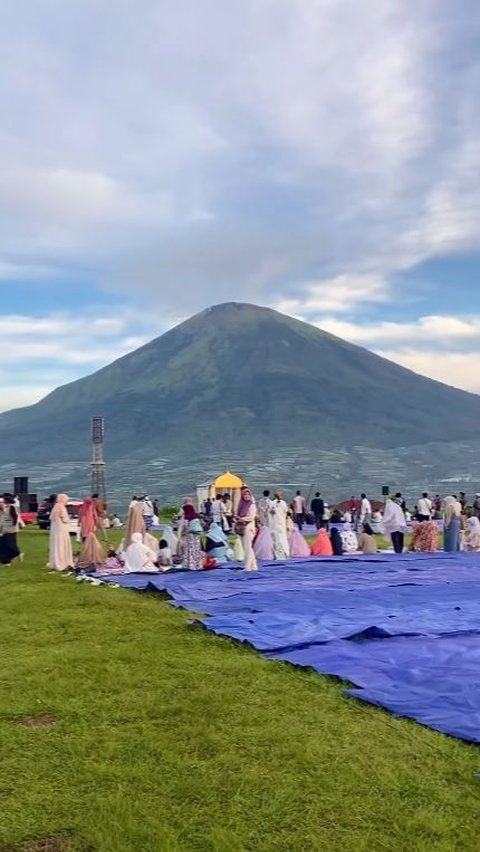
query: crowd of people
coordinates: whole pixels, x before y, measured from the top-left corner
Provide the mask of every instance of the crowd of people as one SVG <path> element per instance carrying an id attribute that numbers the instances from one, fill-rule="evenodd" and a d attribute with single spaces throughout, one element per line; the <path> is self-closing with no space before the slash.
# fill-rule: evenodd
<path id="1" fill-rule="evenodd" d="M 357 553 L 374 554 L 378 548 L 376 532 L 390 537 L 393 550 L 398 554 L 404 551 L 406 530 L 411 530 L 410 551 L 435 552 L 440 545 L 439 521 L 443 521 L 443 549 L 449 553 L 463 550 L 480 552 L 480 493 L 469 506 L 466 495 L 430 498 L 427 492 L 422 493 L 413 513 L 409 513 L 402 495 L 397 493 L 373 512 L 371 502 L 363 492 L 359 500 L 353 497 L 340 509 L 331 511 L 319 493 L 315 494 L 309 505 L 299 490 L 288 504 L 280 490 L 273 494 L 266 489 L 257 503 L 250 488 L 243 487 L 237 506 L 229 493 L 209 498 L 197 509 L 192 498 L 186 498 L 176 519 L 176 532 L 171 525 L 163 526 L 160 539 L 151 534 L 159 524 L 159 505 L 146 496 L 133 498 L 129 507 L 124 537 L 119 547 L 109 549 L 105 531 L 106 503 L 95 494 L 83 500 L 79 515 L 80 553 L 74 558 L 71 533 L 71 519 L 67 511 L 68 497 L 65 493 L 54 497 L 50 516 L 49 565 L 52 570 L 64 572 L 102 570 L 109 573 L 123 573 L 182 569 L 195 570 L 218 567 L 229 561 L 241 562 L 247 571 L 256 571 L 260 562 Z M 23 557 L 17 542 L 17 534 L 22 523 L 18 500 L 9 493 L 0 498 L 0 564 L 7 565 Z M 305 525 L 313 522 L 316 533 L 313 543 L 308 543 L 303 533 Z M 115 514 L 110 525 L 120 529 L 124 525 Z M 103 545 L 99 541 L 99 534 L 104 538 Z"/>

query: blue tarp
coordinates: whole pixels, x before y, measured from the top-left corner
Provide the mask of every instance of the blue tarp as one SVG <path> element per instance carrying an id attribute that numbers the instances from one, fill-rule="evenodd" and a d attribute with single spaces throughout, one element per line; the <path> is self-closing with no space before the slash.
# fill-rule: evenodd
<path id="1" fill-rule="evenodd" d="M 202 622 L 210 631 L 250 643 L 268 658 L 314 668 L 320 672 L 341 677 L 355 685 L 347 693 L 438 730 L 474 742 L 480 742 L 480 554 L 450 554 L 438 553 L 302 559 L 262 564 L 259 573 L 246 573 L 233 566 L 214 571 L 132 575 L 101 579 L 130 588 L 163 591 L 171 596 L 173 604 L 203 614 Z"/>

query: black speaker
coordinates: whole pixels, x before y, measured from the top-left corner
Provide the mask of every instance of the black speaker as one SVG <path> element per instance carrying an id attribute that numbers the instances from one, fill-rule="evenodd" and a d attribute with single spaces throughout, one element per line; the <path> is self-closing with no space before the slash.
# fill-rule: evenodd
<path id="1" fill-rule="evenodd" d="M 389 490 L 390 492 L 389 486 L 383 486 L 382 489 L 382 495 L 385 496 L 389 496 Z"/>
<path id="2" fill-rule="evenodd" d="M 21 495 L 28 494 L 28 477 L 14 477 L 14 487 L 13 491 L 14 495 L 20 496 Z"/>

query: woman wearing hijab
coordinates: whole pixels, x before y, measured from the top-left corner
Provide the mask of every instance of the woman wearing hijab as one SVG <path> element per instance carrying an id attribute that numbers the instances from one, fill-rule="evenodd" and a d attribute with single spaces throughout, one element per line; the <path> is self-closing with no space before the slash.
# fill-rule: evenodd
<path id="1" fill-rule="evenodd" d="M 289 556 L 289 549 L 287 528 L 288 508 L 287 504 L 283 499 L 283 493 L 279 491 L 275 495 L 275 497 L 271 504 L 270 511 L 270 530 L 273 542 L 275 558 L 279 560 L 286 560 Z"/>
<path id="2" fill-rule="evenodd" d="M 410 549 L 417 552 L 436 552 L 438 547 L 438 528 L 436 522 L 431 520 L 413 524 L 413 531 Z"/>
<path id="3" fill-rule="evenodd" d="M 476 515 L 467 520 L 467 533 L 465 539 L 465 547 L 467 551 L 474 552 L 480 552 L 480 521 Z"/>
<path id="4" fill-rule="evenodd" d="M 90 534 L 93 534 L 97 531 L 99 524 L 99 520 L 93 499 L 87 496 L 84 500 L 80 508 L 79 515 L 80 535 L 83 542 Z"/>
<path id="5" fill-rule="evenodd" d="M 219 565 L 221 565 L 227 562 L 227 557 L 228 543 L 227 536 L 217 523 L 213 522 L 211 525 L 206 536 L 206 554 Z"/>
<path id="6" fill-rule="evenodd" d="M 316 538 L 311 547 L 311 554 L 314 556 L 333 556 L 333 548 L 327 531 L 325 528 L 321 528 L 318 532 Z"/>
<path id="7" fill-rule="evenodd" d="M 310 548 L 296 524 L 294 524 L 288 540 L 290 557 L 295 558 L 304 558 L 310 556 Z"/>
<path id="8" fill-rule="evenodd" d="M 120 548 L 122 550 L 128 548 L 132 541 L 133 533 L 140 533 L 142 540 L 146 530 L 141 504 L 132 501 L 129 510 L 127 520 L 125 537 Z"/>
<path id="9" fill-rule="evenodd" d="M 133 573 L 158 572 L 158 567 L 154 564 L 155 556 L 154 552 L 143 543 L 141 533 L 133 533 L 131 539 L 131 543 L 127 548 L 125 554 L 125 573 Z"/>
<path id="10" fill-rule="evenodd" d="M 95 570 L 104 564 L 105 560 L 105 556 L 102 548 L 94 532 L 90 532 L 85 538 L 82 549 L 74 564 L 77 569 L 88 570 Z"/>
<path id="11" fill-rule="evenodd" d="M 181 540 L 186 535 L 188 526 L 190 522 L 198 518 L 198 515 L 193 504 L 192 498 L 188 497 L 184 499 L 184 503 L 178 517 L 179 521 L 178 526 L 178 535 Z"/>
<path id="12" fill-rule="evenodd" d="M 154 555 L 154 559 L 155 563 L 158 559 L 159 553 L 159 539 L 158 539 L 150 533 L 146 532 L 144 535 L 142 540 L 144 545 L 152 551 Z"/>
<path id="13" fill-rule="evenodd" d="M 189 522 L 184 540 L 184 545 L 183 566 L 190 570 L 198 570 L 202 567 L 203 555 L 201 544 L 201 536 L 203 529 L 199 519 L 195 518 Z"/>
<path id="14" fill-rule="evenodd" d="M 162 537 L 166 542 L 173 556 L 177 556 L 178 542 L 178 538 L 173 531 L 172 527 L 170 525 L 166 525 L 163 530 Z"/>
<path id="15" fill-rule="evenodd" d="M 71 570 L 74 563 L 70 535 L 70 520 L 66 506 L 70 497 L 64 494 L 59 494 L 51 513 L 50 520 L 49 557 L 49 567 L 55 570 L 63 572 Z"/>
<path id="16" fill-rule="evenodd" d="M 249 488 L 244 487 L 241 492 L 241 498 L 236 512 L 235 523 L 236 528 L 241 533 L 244 555 L 244 568 L 248 571 L 254 571 L 258 570 L 257 562 L 253 546 L 256 530 L 255 522 L 257 513 L 256 506 L 253 496 Z"/>
<path id="17" fill-rule="evenodd" d="M 444 552 L 460 552 L 461 517 L 461 505 L 454 496 L 450 496 L 445 499 L 444 508 Z"/>
<path id="18" fill-rule="evenodd" d="M 345 523 L 340 534 L 342 542 L 343 554 L 349 554 L 356 553 L 359 547 L 357 535 L 355 531 L 352 527 L 354 525 L 347 523 Z"/>
<path id="19" fill-rule="evenodd" d="M 343 546 L 342 537 L 337 527 L 333 526 L 330 532 L 330 539 L 333 551 L 333 555 L 338 556 L 342 556 L 344 552 Z"/>
<path id="20" fill-rule="evenodd" d="M 403 552 L 404 544 L 404 538 L 407 527 L 407 523 L 404 510 L 402 507 L 402 498 L 400 494 L 396 494 L 394 499 L 387 499 L 385 505 L 382 524 L 382 533 L 391 537 L 393 548 L 395 553 L 400 554 Z"/>
<path id="21" fill-rule="evenodd" d="M 19 527 L 19 515 L 15 506 L 15 498 L 9 494 L 5 494 L 3 498 L 4 504 L 0 516 L 0 564 L 9 566 L 13 560 L 19 557 L 23 558 L 18 547 L 17 540 L 17 535 Z"/>
<path id="22" fill-rule="evenodd" d="M 269 527 L 265 525 L 261 525 L 259 528 L 253 543 L 253 548 L 257 561 L 272 561 L 274 558 L 273 542 Z"/>

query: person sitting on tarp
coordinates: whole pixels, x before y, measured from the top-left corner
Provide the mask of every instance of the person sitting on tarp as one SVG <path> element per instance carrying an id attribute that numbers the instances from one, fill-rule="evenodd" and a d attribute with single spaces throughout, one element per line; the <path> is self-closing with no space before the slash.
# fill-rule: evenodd
<path id="1" fill-rule="evenodd" d="M 480 521 L 476 515 L 467 520 L 467 533 L 465 539 L 465 548 L 467 551 L 480 552 Z"/>
<path id="2" fill-rule="evenodd" d="M 333 556 L 333 548 L 328 534 L 325 528 L 319 530 L 316 538 L 311 547 L 311 554 L 314 556 Z"/>
<path id="3" fill-rule="evenodd" d="M 304 558 L 310 556 L 310 548 L 301 532 L 296 524 L 294 524 L 289 536 L 290 558 Z"/>
<path id="4" fill-rule="evenodd" d="M 362 526 L 362 530 L 358 538 L 358 546 L 362 553 L 371 555 L 378 553 L 378 547 L 376 539 L 371 526 L 367 521 Z"/>
<path id="5" fill-rule="evenodd" d="M 413 524 L 413 532 L 410 547 L 410 551 L 427 552 L 436 552 L 438 548 L 438 527 L 435 521 L 430 520 L 428 521 L 418 522 Z"/>
<path id="6" fill-rule="evenodd" d="M 227 560 L 228 541 L 225 533 L 215 521 L 210 526 L 206 535 L 206 545 L 205 547 L 207 555 L 219 565 L 224 564 Z"/>
<path id="7" fill-rule="evenodd" d="M 157 563 L 160 568 L 168 568 L 172 566 L 173 555 L 168 543 L 165 539 L 161 539 L 159 543 Z"/>
<path id="8" fill-rule="evenodd" d="M 274 553 L 273 542 L 269 527 L 266 525 L 260 525 L 253 543 L 253 547 L 256 558 L 260 561 L 272 561 L 274 558 Z"/>
<path id="9" fill-rule="evenodd" d="M 131 543 L 127 548 L 125 554 L 125 573 L 134 573 L 155 572 L 159 570 L 155 564 L 156 555 L 147 545 L 143 544 L 141 533 L 133 533 L 131 537 Z"/>
<path id="10" fill-rule="evenodd" d="M 352 524 L 344 524 L 341 533 L 342 542 L 343 550 L 344 554 L 350 554 L 358 552 L 358 540 L 357 536 L 355 532 L 352 528 Z"/>
<path id="11" fill-rule="evenodd" d="M 337 527 L 332 527 L 330 534 L 330 539 L 333 551 L 333 555 L 338 556 L 342 556 L 344 552 L 343 547 L 342 537 Z"/>

